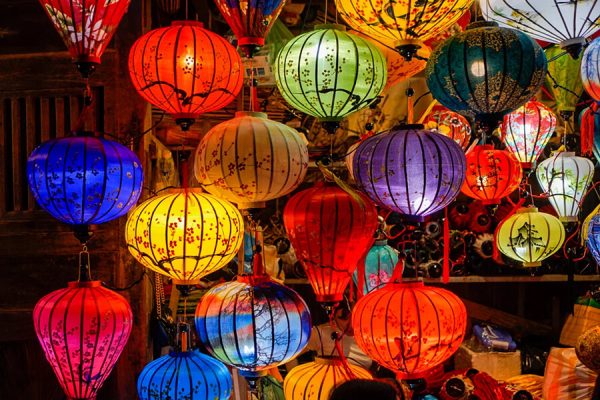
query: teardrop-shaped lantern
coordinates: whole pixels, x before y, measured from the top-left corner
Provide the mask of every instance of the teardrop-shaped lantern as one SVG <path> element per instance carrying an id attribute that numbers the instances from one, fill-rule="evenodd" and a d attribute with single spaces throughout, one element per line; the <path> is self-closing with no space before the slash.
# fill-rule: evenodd
<path id="1" fill-rule="evenodd" d="M 43 297 L 36 305 L 33 312 L 34 327 L 47 359 L 68 399 L 95 400 L 98 391 L 112 370 L 128 340 L 132 328 L 133 320 L 131 308 L 125 298 L 118 294 L 102 287 L 100 281 L 87 281 L 85 282 L 70 282 L 67 288 L 57 290 Z"/>
<path id="2" fill-rule="evenodd" d="M 84 78 L 88 78 L 101 61 L 101 57 L 114 34 L 129 5 L 130 0 L 39 0 L 68 49 L 77 68 Z"/>
<path id="3" fill-rule="evenodd" d="M 237 204 L 239 208 L 249 208 L 264 207 L 264 202 L 286 195 L 298 187 L 303 182 L 308 166 L 308 149 L 304 139 L 296 130 L 278 122 L 269 120 L 266 114 L 254 112 L 237 112 L 235 118 L 217 125 L 204 135 L 196 151 L 194 168 L 197 179 L 211 194 Z"/>
<path id="4" fill-rule="evenodd" d="M 540 266 L 542 261 L 549 257 L 560 249 L 565 239 L 565 229 L 559 219 L 549 214 L 540 212 L 534 207 L 522 207 L 514 214 L 501 222 L 497 229 L 496 244 L 501 253 L 512 259 L 523 263 L 523 267 L 535 267 Z"/>
<path id="5" fill-rule="evenodd" d="M 358 263 L 364 265 L 364 284 L 363 292 L 366 294 L 381 287 L 389 281 L 394 271 L 399 259 L 397 250 L 388 245 L 387 239 L 377 240 L 365 256 Z M 354 283 L 358 286 L 359 283 L 358 274 L 361 269 L 360 266 L 355 272 L 353 276 Z"/>
<path id="6" fill-rule="evenodd" d="M 514 154 L 521 164 L 522 168 L 531 169 L 543 151 L 554 131 L 556 126 L 556 117 L 550 108 L 535 100 L 530 101 L 508 114 L 504 116 L 502 127 L 502 133 L 506 147 Z"/>
<path id="7" fill-rule="evenodd" d="M 592 217 L 589 223 L 588 227 L 586 243 L 587 247 L 599 266 L 600 266 L 600 214 L 596 214 L 596 215 Z"/>
<path id="8" fill-rule="evenodd" d="M 549 87 L 555 99 L 557 112 L 565 118 L 569 118 L 575 110 L 580 97 L 583 93 L 584 89 L 582 78 L 580 73 L 582 60 L 582 56 L 574 58 L 570 56 L 557 46 L 553 46 L 544 50 L 548 61 L 548 73 L 546 77 L 547 87 Z"/>
<path id="9" fill-rule="evenodd" d="M 348 285 L 361 257 L 366 253 L 373 243 L 373 237 L 378 224 L 376 208 L 364 194 L 356 193 L 352 196 L 334 184 L 330 184 L 323 186 L 319 185 L 297 193 L 288 200 L 283 215 L 284 225 L 299 262 L 302 264 L 318 301 L 325 303 L 336 303 L 342 300 L 344 291 Z"/>
<path id="10" fill-rule="evenodd" d="M 380 133 L 365 140 L 358 146 L 353 159 L 353 174 L 358 185 L 378 205 L 400 213 L 406 218 L 420 220 L 442 209 L 454 200 L 459 193 L 465 177 L 465 155 L 459 145 L 450 138 L 430 130 L 423 130 L 423 125 L 405 125 Z"/>
<path id="11" fill-rule="evenodd" d="M 397 373 L 398 379 L 416 379 L 446 360 L 457 350 L 465 337 L 467 314 L 464 303 L 454 293 L 441 288 L 424 286 L 422 282 L 399 283 L 391 282 L 385 286 L 368 294 L 357 302 L 352 313 L 352 324 L 357 344 L 369 356 L 383 366 Z"/>
<path id="12" fill-rule="evenodd" d="M 584 53 L 581 62 L 580 76 L 585 90 L 595 101 L 600 101 L 600 38 L 595 39 L 589 44 Z"/>
<path id="13" fill-rule="evenodd" d="M 129 72 L 134 87 L 145 100 L 173 116 L 183 130 L 187 130 L 201 114 L 221 109 L 233 101 L 241 90 L 243 81 L 243 71 L 241 59 L 235 48 L 222 37 L 204 28 L 202 23 L 193 21 L 174 21 L 171 26 L 152 30 L 136 40 L 129 53 Z"/>
<path id="14" fill-rule="evenodd" d="M 462 149 L 466 151 L 469 145 L 471 138 L 471 127 L 469 121 L 463 116 L 446 108 L 445 106 L 434 106 L 429 114 L 423 119 L 423 124 L 426 129 L 434 130 L 435 131 L 453 139 Z"/>
<path id="15" fill-rule="evenodd" d="M 125 233 L 125 238 L 129 252 L 144 266 L 154 271 L 172 278 L 177 284 L 186 285 L 197 283 L 199 279 L 223 267 L 235 257 L 243 239 L 243 219 L 240 213 L 233 205 L 222 199 L 191 189 L 181 189 L 180 191 L 151 198 L 139 205 L 128 217 Z"/>
<path id="16" fill-rule="evenodd" d="M 541 162 L 536 169 L 536 174 L 539 184 L 543 191 L 549 195 L 549 202 L 556 211 L 561 221 L 568 222 L 577 221 L 582 199 L 592 181 L 594 173 L 594 165 L 589 159 L 577 156 L 572 152 L 560 152 Z"/>

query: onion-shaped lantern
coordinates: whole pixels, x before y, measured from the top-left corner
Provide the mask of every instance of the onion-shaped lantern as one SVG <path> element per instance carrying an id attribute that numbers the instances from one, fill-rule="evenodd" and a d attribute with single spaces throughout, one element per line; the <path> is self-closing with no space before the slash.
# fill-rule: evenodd
<path id="1" fill-rule="evenodd" d="M 600 60 L 600 38 L 595 39 L 589 44 L 584 53 L 581 62 L 580 76 L 585 90 L 595 101 L 600 101 L 600 70 L 599 66 Z"/>
<path id="2" fill-rule="evenodd" d="M 367 106 L 380 95 L 386 84 L 387 74 L 386 59 L 376 46 L 367 40 L 349 33 L 340 25 L 317 25 L 314 31 L 302 34 L 289 41 L 279 53 L 274 66 L 277 85 L 284 99 L 293 107 L 307 114 L 318 118 L 330 132 L 334 132 L 342 118 Z"/>
<path id="3" fill-rule="evenodd" d="M 575 110 L 580 97 L 583 94 L 584 88 L 580 72 L 581 68 L 582 56 L 573 58 L 556 46 L 545 49 L 545 53 L 548 60 L 553 60 L 548 63 L 547 85 L 552 93 L 556 104 L 556 109 L 558 113 L 566 119 L 570 118 Z"/>
<path id="4" fill-rule="evenodd" d="M 308 166 L 308 150 L 305 141 L 296 130 L 278 122 L 269 120 L 265 113 L 249 112 L 237 112 L 235 118 L 217 125 L 204 135 L 196 151 L 194 168 L 197 179 L 212 194 L 237 204 L 239 208 L 247 208 L 264 207 L 264 202 L 286 195 L 295 189 L 304 179 Z"/>
<path id="5" fill-rule="evenodd" d="M 175 21 L 171 26 L 152 30 L 141 37 L 133 44 L 129 56 L 129 70 L 131 79 L 135 88 L 144 99 L 155 106 L 172 115 L 183 130 L 187 130 L 200 114 L 221 109 L 233 101 L 241 90 L 243 81 L 243 71 L 241 59 L 235 48 L 222 37 L 204 28 L 202 23 L 193 21 Z"/>
<path id="6" fill-rule="evenodd" d="M 472 115 L 493 129 L 502 116 L 525 103 L 536 93 L 543 83 L 547 67 L 546 57 L 541 47 L 525 34 L 514 29 L 500 28 L 494 23 L 479 22 L 471 24 L 466 31 L 456 34 L 437 47 L 433 52 L 427 63 L 426 74 L 427 84 L 433 97 L 446 107 L 462 114 Z"/>
<path id="7" fill-rule="evenodd" d="M 130 0 L 89 0 L 85 1 L 75 0 L 39 0 L 68 49 L 73 60 L 82 76 L 87 79 L 101 61 L 101 57 L 113 36 L 119 24 L 129 5 Z"/>
<path id="8" fill-rule="evenodd" d="M 240 213 L 232 204 L 208 194 L 203 194 L 191 189 L 183 189 L 178 192 L 153 197 L 138 206 L 128 217 L 125 234 L 128 250 L 142 265 L 156 272 L 170 277 L 177 283 L 183 285 L 195 284 L 203 277 L 223 267 L 235 257 L 243 239 L 243 219 Z"/>
<path id="9" fill-rule="evenodd" d="M 398 255 L 398 251 L 389 245 L 386 239 L 377 240 L 365 256 L 358 263 L 364 265 L 364 271 L 363 280 L 364 284 L 363 293 L 366 294 L 381 287 L 391 279 L 399 259 Z M 354 283 L 358 286 L 359 284 L 358 274 L 362 268 L 360 266 L 355 272 L 353 276 Z"/>
<path id="10" fill-rule="evenodd" d="M 112 370 L 128 340 L 132 328 L 133 320 L 131 308 L 125 298 L 118 294 L 102 287 L 100 281 L 70 282 L 67 288 L 57 290 L 43 297 L 36 305 L 33 312 L 34 327 L 47 359 L 68 399 L 84 399 L 95 400 L 98 391 Z"/>
<path id="11" fill-rule="evenodd" d="M 586 242 L 587 247 L 599 266 L 600 264 L 600 214 L 596 214 L 596 215 L 592 217 L 589 223 L 588 228 Z"/>
<path id="12" fill-rule="evenodd" d="M 523 267 L 535 267 L 540 266 L 542 261 L 550 256 L 560 249 L 565 239 L 565 230 L 559 219 L 549 214 L 540 212 L 534 207 L 522 207 L 514 214 L 501 222 L 496 235 L 496 245 L 503 254 L 512 259 L 523 263 Z"/>
<path id="13" fill-rule="evenodd" d="M 413 379 L 418 378 L 450 357 L 458 348 L 464 339 L 467 320 L 466 308 L 462 301 L 453 293 L 441 288 L 424 286 L 422 282 L 399 283 L 391 282 L 385 286 L 368 294 L 357 302 L 352 312 L 352 324 L 357 344 L 366 354 L 385 367 L 396 372 L 399 379 Z"/>
<path id="14" fill-rule="evenodd" d="M 38 204 L 55 218 L 74 227 L 83 242 L 87 233 L 87 225 L 105 223 L 126 214 L 136 203 L 141 193 L 143 180 L 143 173 L 140 162 L 135 153 L 119 143 L 99 137 L 94 137 L 89 133 L 79 133 L 74 136 L 53 139 L 43 143 L 32 152 L 27 161 L 27 175 L 30 189 Z"/>
<path id="15" fill-rule="evenodd" d="M 556 211 L 561 221 L 568 222 L 577 221 L 580 208 L 581 202 L 593 178 L 594 172 L 594 165 L 589 159 L 582 157 L 575 156 L 574 152 L 560 152 L 541 162 L 536 169 L 536 174 L 539 184 L 543 191 L 549 195 L 549 202 Z"/>
<path id="16" fill-rule="evenodd" d="M 226 364 L 239 369 L 243 376 L 252 379 L 264 374 L 266 370 L 289 361 L 299 354 L 308 342 L 312 327 L 309 309 L 303 299 L 293 290 L 270 280 L 266 275 L 250 276 L 238 276 L 237 280 L 217 285 L 204 294 L 196 309 L 195 324 L 200 339 L 211 355 Z"/>
<path id="17" fill-rule="evenodd" d="M 597 161 L 600 161 L 600 111 L 599 113 L 600 103 L 595 102 L 582 110 L 579 116 L 580 137 L 581 143 L 581 151 L 582 155 L 589 155 L 592 153 Z"/>
<path id="18" fill-rule="evenodd" d="M 504 116 L 502 127 L 502 134 L 505 145 L 516 157 L 524 168 L 531 169 L 543 151 L 551 137 L 556 127 L 556 117 L 552 110 L 540 102 L 532 100 L 510 113 Z"/>
<path id="19" fill-rule="evenodd" d="M 466 155 L 466 179 L 461 189 L 462 193 L 470 197 L 481 201 L 486 205 L 500 204 L 501 199 L 509 195 L 518 188 L 523 176 L 523 172 L 519 162 L 511 152 L 504 150 L 498 150 L 489 145 L 479 145 Z"/>
<path id="20" fill-rule="evenodd" d="M 336 303 L 342 300 L 344 291 L 348 285 L 361 257 L 366 253 L 373 243 L 373 236 L 378 225 L 377 212 L 375 207 L 365 195 L 357 193 L 353 196 L 335 185 L 329 184 L 325 186 L 319 185 L 297 193 L 288 200 L 283 215 L 284 225 L 297 257 L 306 272 L 307 277 L 316 295 L 317 301 L 324 303 Z"/>
<path id="21" fill-rule="evenodd" d="M 465 156 L 459 145 L 451 139 L 434 131 L 422 130 L 422 125 L 409 125 L 398 127 L 371 137 L 363 141 L 356 150 L 353 160 L 353 173 L 358 185 L 377 204 L 402 214 L 407 218 L 422 221 L 425 217 L 442 209 L 454 200 L 459 193 L 465 177 Z"/>
<path id="22" fill-rule="evenodd" d="M 423 124 L 426 129 L 430 129 L 449 137 L 455 141 L 463 150 L 467 150 L 471 139 L 471 127 L 469 122 L 465 117 L 442 106 L 435 106 L 431 111 L 424 119 Z"/>
<path id="23" fill-rule="evenodd" d="M 351 364 L 345 363 L 338 357 L 317 357 L 314 362 L 305 363 L 295 367 L 289 372 L 284 381 L 284 394 L 286 399 L 295 400 L 328 400 L 333 390 L 342 383 L 352 379 L 372 379 L 371 374 L 363 368 Z"/>

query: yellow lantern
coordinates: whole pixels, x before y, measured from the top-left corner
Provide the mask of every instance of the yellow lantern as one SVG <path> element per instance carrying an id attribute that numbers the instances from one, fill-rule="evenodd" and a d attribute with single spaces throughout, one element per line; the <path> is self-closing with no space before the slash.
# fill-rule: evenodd
<path id="1" fill-rule="evenodd" d="M 234 258 L 242 242 L 243 236 L 243 220 L 239 211 L 231 204 L 226 201 L 193 189 L 181 189 L 176 192 L 154 197 L 139 205 L 128 217 L 125 234 L 128 250 L 144 266 L 156 272 L 171 277 L 176 284 L 188 285 L 198 283 L 201 278 L 223 267 Z"/>
<path id="2" fill-rule="evenodd" d="M 349 364 L 345 365 L 339 357 L 317 357 L 314 362 L 305 363 L 297 366 L 289 372 L 284 381 L 284 394 L 286 400 L 328 400 L 333 389 L 342 383 L 352 379 L 372 379 L 371 374 L 363 368 Z"/>
<path id="3" fill-rule="evenodd" d="M 308 150 L 304 138 L 295 130 L 283 124 L 268 119 L 266 113 L 254 112 L 237 112 L 234 118 L 213 127 L 202 139 L 196 151 L 194 169 L 197 180 L 212 194 L 237 204 L 242 209 L 264 207 L 264 202 L 286 195 L 297 188 L 304 179 L 308 166 Z"/>
<path id="4" fill-rule="evenodd" d="M 559 219 L 549 214 L 540 212 L 534 207 L 524 207 L 519 209 L 516 213 L 505 220 L 501 223 L 497 231 L 496 244 L 501 252 L 509 258 L 522 262 L 524 267 L 535 267 L 540 266 L 542 261 L 550 256 L 560 249 L 565 239 L 565 229 Z"/>

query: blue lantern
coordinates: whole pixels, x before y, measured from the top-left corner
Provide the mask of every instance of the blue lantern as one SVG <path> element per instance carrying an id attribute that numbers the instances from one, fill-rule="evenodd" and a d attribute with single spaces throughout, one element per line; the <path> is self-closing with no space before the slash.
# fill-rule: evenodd
<path id="1" fill-rule="evenodd" d="M 358 263 L 364 265 L 364 284 L 363 293 L 366 294 L 381 287 L 389 281 L 394 271 L 395 267 L 398 262 L 398 252 L 393 248 L 387 244 L 387 240 L 377 240 L 367 254 Z M 358 285 L 358 268 L 353 275 L 354 284 Z"/>
<path id="2" fill-rule="evenodd" d="M 586 241 L 587 246 L 596 261 L 597 264 L 600 265 L 600 214 L 595 214 L 591 219 L 589 223 L 588 230 L 588 235 Z"/>

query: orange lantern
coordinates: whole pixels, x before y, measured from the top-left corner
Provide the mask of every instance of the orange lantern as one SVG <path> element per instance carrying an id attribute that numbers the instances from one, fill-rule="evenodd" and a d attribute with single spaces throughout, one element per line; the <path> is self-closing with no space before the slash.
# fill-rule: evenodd
<path id="1" fill-rule="evenodd" d="M 471 139 L 471 127 L 469 121 L 463 116 L 443 106 L 437 105 L 431 111 L 425 118 L 423 124 L 426 129 L 434 130 L 454 140 L 463 150 L 467 150 Z"/>
<path id="2" fill-rule="evenodd" d="M 520 163 L 512 153 L 504 150 L 498 150 L 489 145 L 478 145 L 470 152 L 466 156 L 467 163 L 466 178 L 461 189 L 462 193 L 474 199 L 482 201 L 485 205 L 499 204 L 500 200 L 509 195 L 518 188 L 522 178 L 523 172 Z"/>

